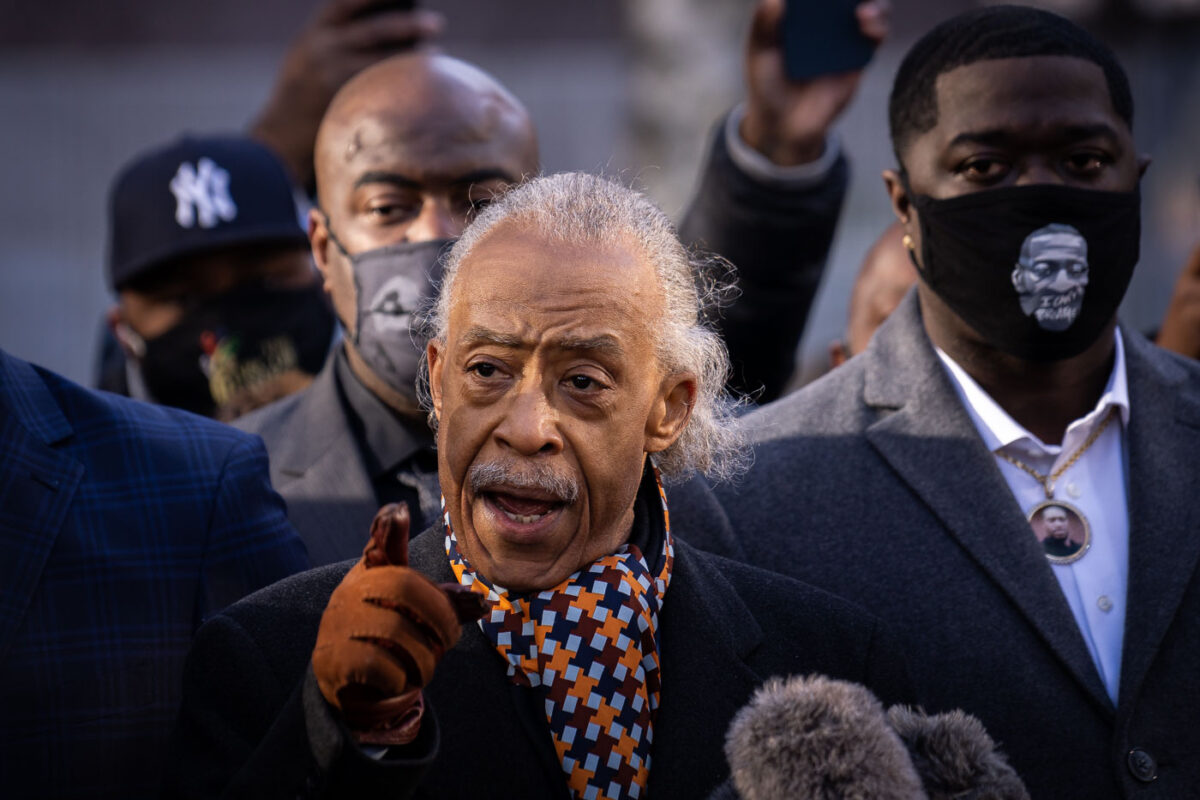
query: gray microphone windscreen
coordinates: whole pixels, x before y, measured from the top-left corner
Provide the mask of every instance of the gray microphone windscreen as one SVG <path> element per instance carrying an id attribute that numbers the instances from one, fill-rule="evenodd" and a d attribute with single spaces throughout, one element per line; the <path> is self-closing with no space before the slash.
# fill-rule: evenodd
<path id="1" fill-rule="evenodd" d="M 769 680 L 734 718 L 726 739 L 726 754 L 731 767 L 733 784 L 745 800 L 926 800 L 921 781 L 911 763 L 903 742 L 893 731 L 878 700 L 863 686 L 816 675 Z"/>

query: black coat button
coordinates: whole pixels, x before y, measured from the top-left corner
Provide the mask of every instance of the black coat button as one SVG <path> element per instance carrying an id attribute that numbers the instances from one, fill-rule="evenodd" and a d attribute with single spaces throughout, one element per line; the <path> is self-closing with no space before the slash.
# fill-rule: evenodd
<path id="1" fill-rule="evenodd" d="M 1135 748 L 1128 753 L 1127 762 L 1130 771 L 1137 780 L 1144 782 L 1153 782 L 1157 777 L 1157 764 L 1154 758 L 1147 752 L 1139 748 Z"/>

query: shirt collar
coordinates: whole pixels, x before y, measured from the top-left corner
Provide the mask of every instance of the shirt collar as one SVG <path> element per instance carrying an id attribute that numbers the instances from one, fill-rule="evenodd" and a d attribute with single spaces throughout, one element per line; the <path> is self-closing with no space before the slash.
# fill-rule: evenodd
<path id="1" fill-rule="evenodd" d="M 967 409 L 973 423 L 990 451 L 996 451 L 1022 439 L 1028 439 L 1043 451 L 1055 454 L 1061 450 L 1061 445 L 1047 445 L 1008 414 L 968 373 L 940 348 L 935 348 L 936 352 L 952 379 L 957 393 Z M 1069 425 L 1063 439 L 1065 443 L 1073 430 L 1098 423 L 1114 406 L 1118 409 L 1123 424 L 1127 426 L 1129 419 L 1129 402 L 1123 341 L 1118 327 L 1115 331 L 1114 364 L 1104 391 L 1092 411 Z"/>
<path id="2" fill-rule="evenodd" d="M 422 421 L 406 418 L 395 412 L 376 396 L 354 375 L 343 347 L 338 347 L 335 356 L 335 377 L 340 390 L 343 407 L 349 418 L 361 452 L 367 461 L 368 470 L 373 477 L 392 470 L 415 454 L 432 446 L 432 435 Z"/>

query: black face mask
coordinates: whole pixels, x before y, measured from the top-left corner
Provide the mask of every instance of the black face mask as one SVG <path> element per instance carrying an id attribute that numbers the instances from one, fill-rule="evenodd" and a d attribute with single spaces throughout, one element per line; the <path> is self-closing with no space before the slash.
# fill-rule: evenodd
<path id="1" fill-rule="evenodd" d="M 993 189 L 941 200 L 908 192 L 919 218 L 923 251 L 917 268 L 924 283 L 988 343 L 1006 353 L 1030 361 L 1055 361 L 1078 355 L 1093 343 L 1114 316 L 1126 290 L 1139 255 L 1140 225 L 1140 192 L 1109 192 L 1043 184 Z"/>
<path id="2" fill-rule="evenodd" d="M 266 393 L 265 398 L 283 394 L 283 383 L 311 376 L 319 371 L 327 355 L 333 331 L 334 316 L 319 282 L 302 289 L 277 290 L 258 286 L 244 287 L 211 299 L 188 310 L 181 321 L 161 335 L 145 342 L 145 350 L 140 360 L 140 374 L 154 401 L 208 416 L 231 417 L 220 411 L 242 403 L 254 392 Z M 266 383 L 279 379 L 281 387 L 268 390 Z"/>

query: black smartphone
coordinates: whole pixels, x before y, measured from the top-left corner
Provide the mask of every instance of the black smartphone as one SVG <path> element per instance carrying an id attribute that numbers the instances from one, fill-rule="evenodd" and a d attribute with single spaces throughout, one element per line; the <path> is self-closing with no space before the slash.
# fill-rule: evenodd
<path id="1" fill-rule="evenodd" d="M 863 69 L 874 53 L 875 43 L 861 33 L 855 11 L 860 0 L 788 0 L 785 9 L 782 34 L 786 75 L 791 80 L 806 80 L 822 75 Z"/>

